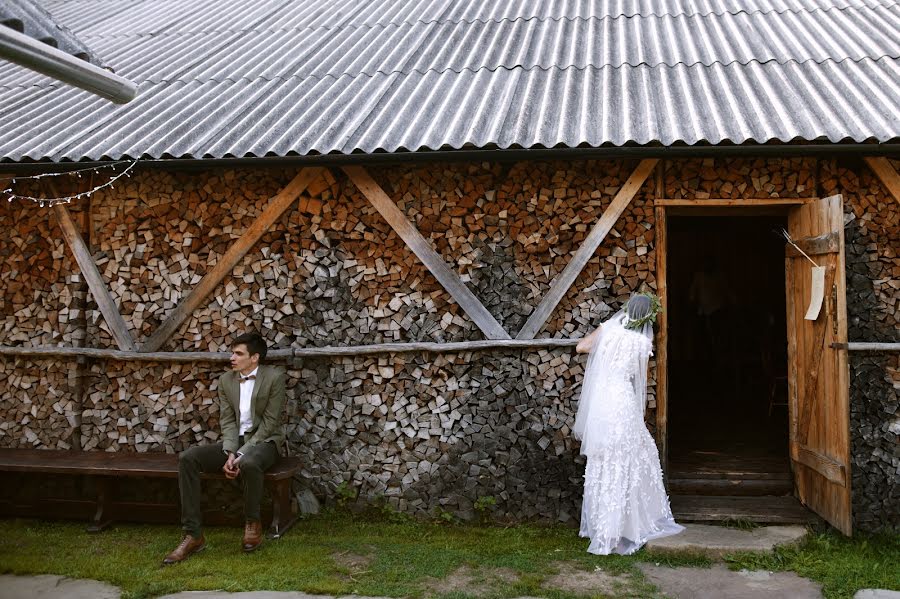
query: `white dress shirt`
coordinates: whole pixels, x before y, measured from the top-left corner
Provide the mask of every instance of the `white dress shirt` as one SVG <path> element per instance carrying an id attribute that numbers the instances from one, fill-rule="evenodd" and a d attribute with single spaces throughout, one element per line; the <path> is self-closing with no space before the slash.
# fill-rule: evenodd
<path id="1" fill-rule="evenodd" d="M 251 409 L 251 399 L 255 384 L 255 379 L 243 380 L 245 375 L 240 375 L 240 403 L 239 426 L 239 435 L 243 435 L 253 427 L 253 415 Z M 256 376 L 258 371 L 258 367 L 246 376 Z"/>

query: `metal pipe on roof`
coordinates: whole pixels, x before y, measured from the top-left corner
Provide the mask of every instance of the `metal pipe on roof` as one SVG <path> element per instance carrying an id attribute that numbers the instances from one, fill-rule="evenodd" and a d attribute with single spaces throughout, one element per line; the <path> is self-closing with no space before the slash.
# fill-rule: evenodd
<path id="1" fill-rule="evenodd" d="M 137 85 L 131 81 L 71 55 L 5 26 L 0 26 L 0 57 L 51 77 L 80 88 L 120 104 L 127 103 L 137 95 Z"/>

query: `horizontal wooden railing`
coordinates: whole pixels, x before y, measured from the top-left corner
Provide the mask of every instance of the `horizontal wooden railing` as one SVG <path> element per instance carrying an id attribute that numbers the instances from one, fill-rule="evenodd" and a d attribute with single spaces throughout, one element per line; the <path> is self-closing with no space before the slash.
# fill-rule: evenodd
<path id="1" fill-rule="evenodd" d="M 433 342 L 388 343 L 356 346 L 334 346 L 305 348 L 273 349 L 267 353 L 267 360 L 278 361 L 317 357 L 354 356 L 393 353 L 455 353 L 472 351 L 549 349 L 574 347 L 580 339 L 504 339 L 441 343 Z M 13 356 L 43 358 L 83 357 L 87 358 L 126 361 L 173 362 L 227 362 L 230 357 L 230 352 L 145 352 L 79 347 L 44 347 L 0 346 L 0 356 Z"/>
<path id="2" fill-rule="evenodd" d="M 303 348 L 273 349 L 268 352 L 267 359 L 274 361 L 282 361 L 313 357 L 334 357 L 370 355 L 392 353 L 455 353 L 471 351 L 510 350 L 533 350 L 574 347 L 580 339 L 545 338 L 541 339 L 526 339 L 486 340 L 442 343 L 429 342 L 388 343 L 353 346 L 334 346 Z M 227 362 L 230 357 L 230 352 L 192 352 L 186 351 L 146 352 L 80 347 L 56 347 L 0 346 L 0 356 L 14 356 L 39 358 L 68 357 L 81 357 L 103 360 L 160 362 Z M 831 348 L 865 352 L 900 352 L 900 343 L 851 342 L 847 343 L 832 343 Z"/>
<path id="3" fill-rule="evenodd" d="M 835 349 L 845 349 L 849 351 L 862 351 L 885 352 L 895 352 L 900 351 L 900 343 L 865 342 L 851 342 L 847 343 L 832 343 L 831 347 Z"/>

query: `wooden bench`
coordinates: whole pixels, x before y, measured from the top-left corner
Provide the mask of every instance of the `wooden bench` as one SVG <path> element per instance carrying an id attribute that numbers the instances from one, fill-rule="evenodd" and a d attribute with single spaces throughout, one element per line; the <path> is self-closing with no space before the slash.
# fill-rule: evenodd
<path id="1" fill-rule="evenodd" d="M 178 478 L 178 456 L 174 454 L 156 453 L 140 453 L 0 448 L 0 472 L 88 475 L 94 479 L 97 491 L 93 506 L 94 515 L 87 531 L 96 532 L 108 527 L 117 516 L 144 521 L 167 522 L 177 521 L 170 504 L 156 504 L 141 502 L 116 502 L 114 490 L 114 480 L 121 477 L 140 478 Z M 296 514 L 291 508 L 291 479 L 302 467 L 298 457 L 283 457 L 264 474 L 265 483 L 273 499 L 271 523 L 268 534 L 269 538 L 279 538 L 296 522 Z M 203 474 L 204 479 L 226 479 L 223 473 Z M 55 500 L 54 504 L 58 510 L 67 500 Z"/>

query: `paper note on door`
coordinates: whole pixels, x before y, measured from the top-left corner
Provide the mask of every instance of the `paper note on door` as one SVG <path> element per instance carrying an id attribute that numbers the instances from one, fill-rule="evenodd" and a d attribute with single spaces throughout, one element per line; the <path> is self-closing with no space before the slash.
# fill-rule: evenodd
<path id="1" fill-rule="evenodd" d="M 816 320 L 821 310 L 824 299 L 825 267 L 814 266 L 811 272 L 811 293 L 810 302 L 805 317 L 806 320 Z"/>

